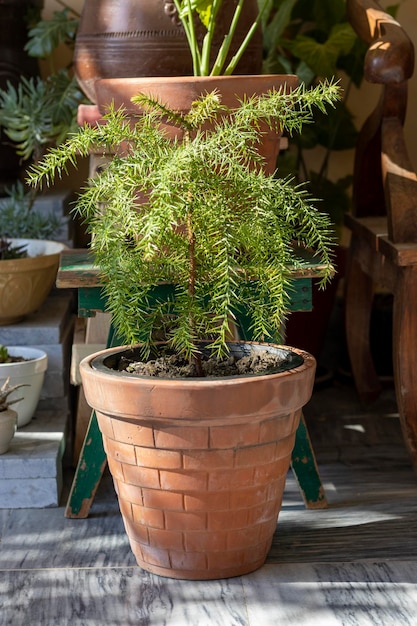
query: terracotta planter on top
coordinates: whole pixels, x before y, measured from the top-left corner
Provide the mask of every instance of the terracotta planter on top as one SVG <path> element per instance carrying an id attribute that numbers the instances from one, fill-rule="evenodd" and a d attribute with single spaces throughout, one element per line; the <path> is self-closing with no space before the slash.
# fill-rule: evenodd
<path id="1" fill-rule="evenodd" d="M 123 106 L 128 113 L 137 114 L 141 109 L 130 101 L 133 96 L 142 93 L 159 99 L 162 103 L 179 112 L 188 112 L 193 102 L 202 95 L 215 90 L 220 93 L 222 103 L 231 108 L 238 106 L 238 99 L 249 98 L 254 95 L 264 93 L 273 89 L 294 89 L 298 83 L 298 78 L 294 75 L 231 75 L 233 76 L 203 77 L 186 76 L 133 78 L 119 79 L 103 79 L 95 81 L 96 100 L 101 114 L 105 113 L 110 103 L 114 102 L 116 108 Z M 265 132 L 259 150 L 266 160 L 264 169 L 267 174 L 273 174 L 276 168 L 276 163 L 280 147 L 280 133 L 272 131 L 265 126 Z M 179 137 L 181 133 L 178 128 L 167 123 L 164 128 L 172 138 Z"/>
<path id="2" fill-rule="evenodd" d="M 165 379 L 134 376 L 105 367 L 124 349 L 119 347 L 96 353 L 83 360 L 80 369 L 87 401 L 96 411 L 127 534 L 138 563 L 145 570 L 168 577 L 187 579 L 208 579 L 232 577 L 248 573 L 260 567 L 266 559 L 276 527 L 284 487 L 302 407 L 311 399 L 316 362 L 310 354 L 291 348 L 291 368 L 281 373 L 213 379 Z M 241 355 L 251 349 L 265 349 L 265 344 L 231 343 L 231 352 Z M 268 345 L 268 349 L 283 351 L 281 347 Z"/>

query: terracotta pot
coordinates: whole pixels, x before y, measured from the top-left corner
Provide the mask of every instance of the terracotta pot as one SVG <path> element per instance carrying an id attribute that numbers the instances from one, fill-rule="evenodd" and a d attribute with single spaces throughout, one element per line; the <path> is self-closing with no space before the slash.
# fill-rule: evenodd
<path id="1" fill-rule="evenodd" d="M 77 78 L 82 88 L 91 101 L 95 102 L 94 82 L 100 78 L 151 76 L 171 76 L 192 74 L 192 65 L 191 56 L 183 29 L 180 23 L 172 0 L 85 0 L 77 35 L 74 56 L 74 65 Z M 262 41 L 260 32 L 251 42 L 237 69 L 237 73 L 260 73 L 262 64 Z M 235 41 L 240 43 L 256 17 L 258 9 L 256 0 L 246 0 Z M 237 0 L 226 0 L 218 18 L 219 27 L 217 39 L 214 43 L 217 50 L 228 28 Z M 204 34 L 200 28 L 200 39 Z"/>
<path id="2" fill-rule="evenodd" d="M 291 351 L 291 369 L 281 373 L 213 379 L 165 379 L 135 376 L 106 368 L 124 349 L 114 348 L 91 355 L 81 362 L 80 369 L 87 401 L 96 412 L 130 544 L 139 565 L 146 570 L 168 577 L 188 579 L 210 579 L 237 576 L 253 571 L 264 563 L 274 534 L 302 406 L 311 398 L 316 360 L 306 352 L 268 345 L 269 350 Z M 238 354 L 265 349 L 265 344 L 237 342 L 230 344 L 232 352 Z"/>
<path id="3" fill-rule="evenodd" d="M 6 411 L 0 411 L 0 455 L 5 454 L 8 450 L 15 433 L 17 421 L 17 412 L 11 409 L 7 409 Z"/>
<path id="4" fill-rule="evenodd" d="M 14 324 L 22 320 L 28 315 L 36 311 L 42 305 L 49 293 L 55 281 L 59 263 L 60 253 L 66 246 L 61 243 L 53 241 L 28 239 L 11 239 L 13 245 L 25 247 L 29 256 L 25 258 L 5 260 L 0 260 L 0 326 Z"/>
<path id="5" fill-rule="evenodd" d="M 161 102 L 178 111 L 183 112 L 189 111 L 192 102 L 205 93 L 217 90 L 221 95 L 222 103 L 231 108 L 237 107 L 239 99 L 263 93 L 273 89 L 278 90 L 284 88 L 290 90 L 296 87 L 299 79 L 294 75 L 234 75 L 215 77 L 155 77 L 99 80 L 95 83 L 96 99 L 100 111 L 103 115 L 110 103 L 114 102 L 116 108 L 123 106 L 128 112 L 138 114 L 141 110 L 130 101 L 135 94 L 141 93 L 158 98 Z M 269 130 L 265 125 L 265 133 L 259 149 L 266 161 L 265 170 L 267 174 L 273 174 L 276 168 L 276 163 L 280 144 L 279 140 L 280 134 Z M 165 128 L 170 137 L 180 137 L 180 132 L 176 127 L 167 124 Z"/>
<path id="6" fill-rule="evenodd" d="M 0 387 L 8 378 L 11 385 L 27 385 L 12 392 L 9 397 L 10 399 L 21 398 L 21 400 L 12 405 L 17 414 L 17 426 L 22 427 L 26 425 L 30 422 L 37 407 L 40 397 L 45 374 L 47 368 L 48 360 L 47 354 L 42 350 L 35 348 L 23 346 L 7 346 L 8 353 L 14 357 L 21 357 L 25 360 L 8 363 L 0 363 Z"/>

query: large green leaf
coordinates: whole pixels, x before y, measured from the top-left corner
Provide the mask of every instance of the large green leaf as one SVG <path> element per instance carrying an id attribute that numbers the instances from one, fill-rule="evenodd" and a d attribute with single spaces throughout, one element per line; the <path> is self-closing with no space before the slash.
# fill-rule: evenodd
<path id="1" fill-rule="evenodd" d="M 351 79 L 356 87 L 359 88 L 363 79 L 363 62 L 367 49 L 367 45 L 361 40 L 357 38 L 352 48 L 347 55 L 340 56 L 338 60 L 338 68 L 344 71 Z"/>
<path id="2" fill-rule="evenodd" d="M 262 15 L 261 26 L 262 24 L 262 30 L 265 31 L 266 26 L 269 20 L 270 15 L 272 10 L 274 6 L 274 0 L 257 0 L 258 10 Z"/>
<path id="3" fill-rule="evenodd" d="M 312 38 L 304 35 L 300 35 L 292 42 L 288 42 L 288 47 L 294 55 L 306 63 L 312 70 L 314 74 L 320 77 L 330 77 L 336 74 L 337 50 L 332 46 L 328 46 L 319 42 Z"/>
<path id="4" fill-rule="evenodd" d="M 78 24 L 78 19 L 70 17 L 69 8 L 62 11 L 56 11 L 51 19 L 39 21 L 29 32 L 29 39 L 24 48 L 30 56 L 42 58 L 50 55 L 55 48 L 62 42 L 74 42 Z"/>
<path id="5" fill-rule="evenodd" d="M 321 174 L 311 170 L 308 173 L 309 179 L 308 188 L 313 197 L 321 198 L 321 201 L 317 203 L 317 207 L 321 210 L 326 212 L 330 216 L 331 220 L 336 226 L 338 231 L 343 224 L 344 215 L 351 207 L 351 200 L 349 190 L 352 183 L 352 176 L 349 175 L 336 181 L 333 181 Z"/>
<path id="6" fill-rule="evenodd" d="M 329 37 L 323 44 L 311 36 L 301 35 L 297 36 L 294 41 L 287 41 L 286 44 L 293 54 L 308 65 L 316 76 L 329 78 L 337 74 L 337 63 L 340 56 L 348 54 L 355 44 L 356 37 L 352 29 L 349 24 L 336 24 L 332 29 Z"/>

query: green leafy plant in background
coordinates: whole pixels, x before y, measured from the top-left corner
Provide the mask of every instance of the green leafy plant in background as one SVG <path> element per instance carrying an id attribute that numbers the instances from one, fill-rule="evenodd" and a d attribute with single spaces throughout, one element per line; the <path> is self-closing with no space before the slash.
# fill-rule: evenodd
<path id="1" fill-rule="evenodd" d="M 61 225 L 61 221 L 53 212 L 44 214 L 32 208 L 32 194 L 26 190 L 21 182 L 17 182 L 8 192 L 7 196 L 0 199 L 0 232 L 2 237 L 17 238 L 44 239 L 48 239 L 52 238 Z"/>
<path id="2" fill-rule="evenodd" d="M 73 49 L 78 22 L 77 16 L 73 10 L 67 7 L 60 11 L 56 11 L 50 20 L 41 20 L 30 29 L 26 49 L 29 55 L 49 60 L 49 75 L 44 79 L 37 77 L 26 78 L 22 77 L 20 82 L 16 87 L 9 83 L 7 89 L 0 90 L 0 123 L 5 133 L 16 147 L 16 152 L 25 160 L 32 159 L 37 162 L 49 146 L 59 144 L 75 129 L 78 104 L 83 101 L 84 97 L 71 70 L 71 63 L 68 67 L 56 69 L 53 56 L 53 52 L 58 45 L 63 44 Z"/>
<path id="3" fill-rule="evenodd" d="M 258 14 L 232 58 L 226 66 L 226 62 L 230 48 L 236 33 L 236 29 L 246 0 L 238 0 L 230 25 L 229 30 L 225 35 L 217 53 L 215 60 L 210 67 L 210 61 L 213 44 L 213 38 L 216 30 L 217 18 L 224 0 L 173 0 L 183 25 L 188 42 L 193 62 L 194 76 L 223 75 L 231 75 L 235 69 L 260 23 L 264 12 L 267 8 L 267 3 L 260 3 Z M 205 35 L 200 43 L 196 30 L 196 14 L 205 28 Z"/>
<path id="4" fill-rule="evenodd" d="M 61 45 L 67 46 L 71 52 L 74 46 L 79 16 L 72 8 L 57 0 L 64 8 L 54 13 L 51 19 L 35 21 L 29 30 L 28 41 L 25 47 L 29 55 L 47 60 L 49 64 L 49 74 L 44 80 L 40 77 L 22 77 L 17 85 L 8 83 L 7 88 L 0 90 L 0 125 L 6 135 L 10 140 L 24 163 L 39 162 L 48 147 L 58 145 L 76 129 L 76 118 L 78 105 L 86 99 L 80 89 L 72 72 L 71 61 L 67 67 L 56 68 L 54 57 L 54 50 Z M 25 190 L 22 182 L 18 181 L 6 191 L 5 197 L 0 200 L 0 233 L 2 237 L 48 238 L 52 236 L 59 226 L 59 220 L 52 214 L 44 216 L 32 207 L 37 193 L 32 189 Z"/>
<path id="5" fill-rule="evenodd" d="M 346 17 L 346 0 L 258 0 L 258 4 L 263 11 L 264 73 L 290 73 L 297 74 L 301 82 L 308 86 L 323 78 L 338 77 L 343 79 L 344 91 L 343 99 L 326 115 L 316 112 L 315 123 L 304 130 L 303 134 L 291 140 L 289 152 L 279 158 L 279 173 L 284 176 L 289 172 L 295 173 L 299 181 L 308 181 L 308 187 L 313 196 L 321 199 L 319 206 L 330 214 L 334 223 L 339 226 L 343 221 L 343 215 L 350 207 L 349 191 L 351 182 L 351 174 L 334 181 L 329 176 L 329 164 L 335 151 L 348 150 L 355 147 L 358 133 L 348 104 L 352 86 L 359 87 L 363 77 L 363 63 L 366 47 L 356 36 Z M 308 155 L 313 148 L 321 148 L 321 153 L 315 153 L 313 166 L 309 162 Z M 399 6 L 395 5 L 388 10 L 394 15 Z"/>

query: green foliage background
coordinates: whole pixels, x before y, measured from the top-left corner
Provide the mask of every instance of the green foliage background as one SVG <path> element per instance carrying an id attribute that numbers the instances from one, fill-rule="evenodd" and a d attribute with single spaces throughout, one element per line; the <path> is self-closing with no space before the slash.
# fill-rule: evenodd
<path id="1" fill-rule="evenodd" d="M 339 226 L 343 221 L 343 214 L 350 209 L 350 187 L 352 178 L 349 174 L 335 181 L 329 177 L 329 166 L 334 152 L 355 148 L 358 132 L 349 104 L 352 85 L 360 87 L 363 77 L 363 63 L 366 47 L 357 37 L 347 19 L 345 0 L 258 0 L 259 7 L 266 8 L 263 21 L 264 37 L 264 73 L 288 73 L 297 74 L 301 82 L 308 86 L 324 78 L 343 77 L 344 91 L 343 97 L 327 115 L 316 112 L 315 123 L 304 129 L 303 134 L 291 140 L 289 152 L 279 158 L 279 173 L 285 177 L 289 172 L 294 173 L 299 181 L 308 181 L 308 188 L 313 196 L 321 199 L 318 206 L 329 213 L 334 223 Z M 309 165 L 308 152 L 317 147 L 323 148 L 321 160 L 316 158 L 313 166 Z M 395 16 L 399 5 L 395 4 L 386 10 Z"/>

